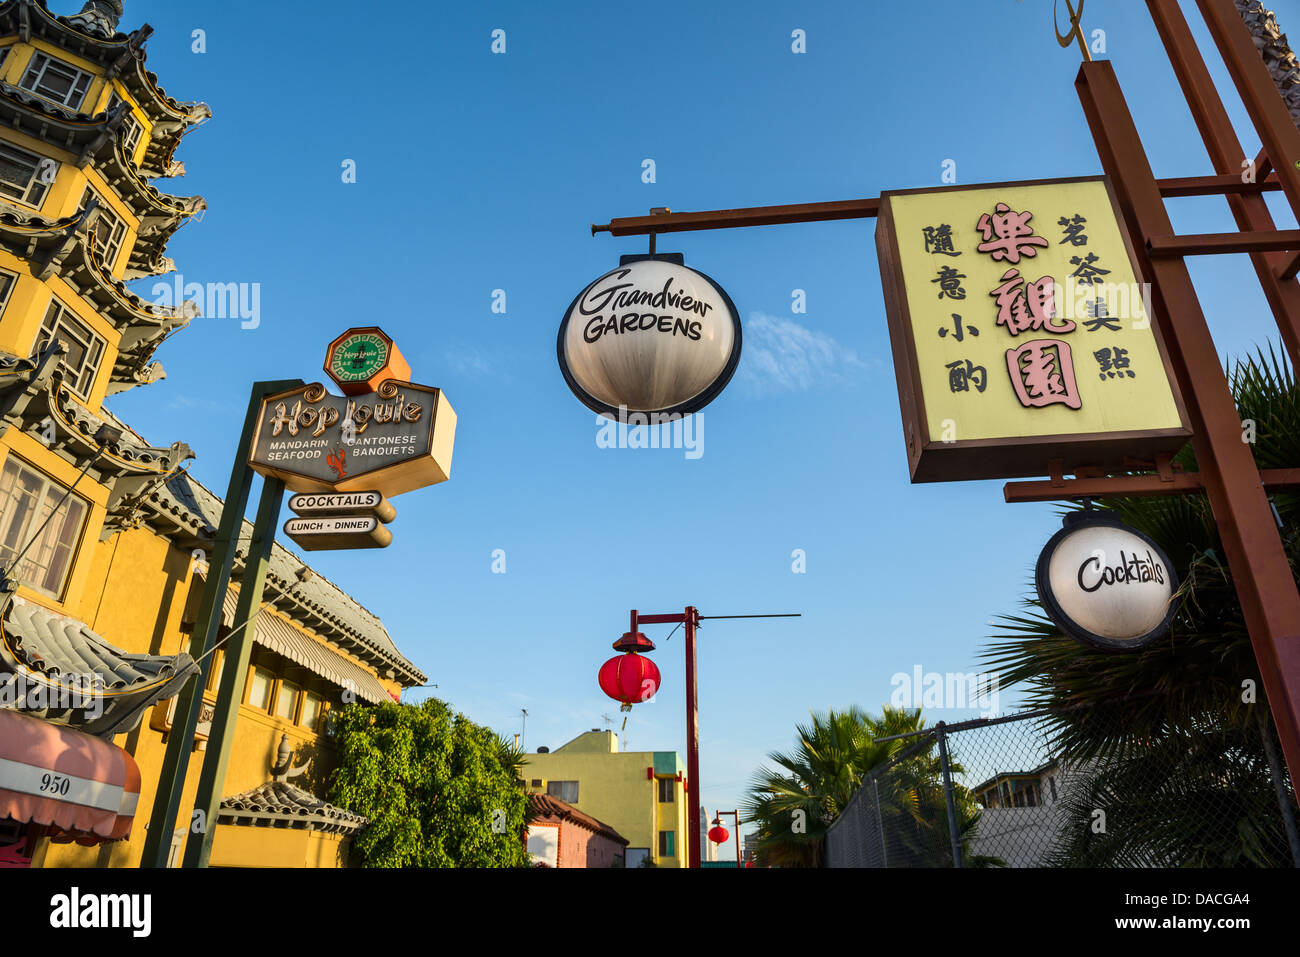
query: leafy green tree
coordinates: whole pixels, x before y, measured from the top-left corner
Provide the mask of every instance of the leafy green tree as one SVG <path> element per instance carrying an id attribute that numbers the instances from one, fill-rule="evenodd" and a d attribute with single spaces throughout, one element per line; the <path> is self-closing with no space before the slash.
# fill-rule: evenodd
<path id="1" fill-rule="evenodd" d="M 419 704 L 350 705 L 335 714 L 333 728 L 338 760 L 330 781 L 330 801 L 369 818 L 369 824 L 355 836 L 351 845 L 357 864 L 369 867 L 525 867 L 529 862 L 523 841 L 526 799 L 518 774 L 519 762 L 512 745 L 435 698 Z"/>
<path id="2" fill-rule="evenodd" d="M 1207 498 L 1198 494 L 1108 500 L 1097 503 L 1162 544 L 1180 578 L 1180 605 L 1169 634 L 1140 652 L 1117 654 L 1095 651 L 1058 632 L 1035 597 L 1025 598 L 1025 613 L 1000 617 L 1003 627 L 982 658 L 999 673 L 1001 685 L 1023 684 L 1030 707 L 1081 706 L 1043 720 L 1044 729 L 1058 758 L 1077 773 L 1064 798 L 1069 817 L 1051 862 L 1067 866 L 1289 866 L 1290 855 L 1274 781 L 1290 786 L 1278 760 L 1262 684 L 1241 609 Z M 1228 379 L 1259 468 L 1288 468 L 1300 465 L 1300 393 L 1290 369 L 1272 348 L 1228 365 Z M 1294 571 L 1300 556 L 1300 496 L 1279 493 L 1271 496 L 1279 515 L 1284 546 Z M 1175 458 L 1175 467 L 1196 471 L 1195 456 L 1190 444 Z M 1096 809 L 1108 811 L 1104 833 L 1091 827 Z"/>

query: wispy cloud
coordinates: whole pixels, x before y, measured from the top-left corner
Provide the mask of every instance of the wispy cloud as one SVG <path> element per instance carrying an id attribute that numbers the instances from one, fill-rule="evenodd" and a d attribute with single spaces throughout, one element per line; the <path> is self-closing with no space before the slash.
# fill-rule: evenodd
<path id="1" fill-rule="evenodd" d="M 843 383 L 868 371 L 872 365 L 861 360 L 854 350 L 844 347 L 828 334 L 811 329 L 791 319 L 760 312 L 751 313 L 744 327 L 744 346 L 738 380 L 750 394 L 766 394 L 805 391 L 819 385 Z"/>
<path id="2" fill-rule="evenodd" d="M 229 411 L 235 407 L 231 403 L 216 400 L 209 398 L 184 394 L 176 394 L 170 397 L 169 408 L 176 409 L 219 412 Z"/>
<path id="3" fill-rule="evenodd" d="M 446 350 L 444 357 L 447 364 L 457 373 L 464 376 L 477 377 L 487 376 L 493 374 L 492 366 L 487 359 L 479 350 L 472 347 L 457 347 Z"/>

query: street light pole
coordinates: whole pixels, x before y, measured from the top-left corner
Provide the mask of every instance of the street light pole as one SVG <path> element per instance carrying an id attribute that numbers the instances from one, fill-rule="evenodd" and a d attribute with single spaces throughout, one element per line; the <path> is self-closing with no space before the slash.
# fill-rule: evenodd
<path id="1" fill-rule="evenodd" d="M 699 869 L 701 859 L 699 762 L 697 656 L 696 638 L 699 616 L 696 607 L 687 606 L 684 612 L 686 701 L 687 759 L 687 777 L 689 789 L 688 810 L 688 867 Z"/>
<path id="2" fill-rule="evenodd" d="M 696 639 L 699 622 L 710 618 L 719 619 L 801 617 L 798 613 L 746 615 L 701 616 L 695 606 L 687 606 L 681 614 L 641 615 L 634 609 L 630 614 L 631 636 L 637 636 L 639 624 L 663 624 L 672 623 L 684 625 L 685 641 L 685 659 L 687 759 L 687 793 L 694 796 L 688 799 L 688 867 L 698 869 L 700 865 L 700 806 L 698 718 L 697 649 Z"/>
<path id="3" fill-rule="evenodd" d="M 742 862 L 740 830 L 741 822 L 738 815 L 738 810 L 725 811 L 719 810 L 715 813 L 714 824 L 721 825 L 721 816 L 733 816 L 735 828 L 734 837 L 736 849 L 736 865 L 738 869 L 743 867 Z"/>

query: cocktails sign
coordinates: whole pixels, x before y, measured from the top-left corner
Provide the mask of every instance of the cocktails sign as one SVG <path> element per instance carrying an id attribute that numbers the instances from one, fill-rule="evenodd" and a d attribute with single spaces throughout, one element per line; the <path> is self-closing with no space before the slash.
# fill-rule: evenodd
<path id="1" fill-rule="evenodd" d="M 618 267 L 592 282 L 575 298 L 562 321 L 557 338 L 558 359 L 564 378 L 578 399 L 594 411 L 612 419 L 632 413 L 690 414 L 704 407 L 723 390 L 737 367 L 741 348 L 741 324 L 733 302 L 713 279 L 685 266 L 680 255 L 661 254 L 656 256 L 623 256 Z"/>
<path id="2" fill-rule="evenodd" d="M 1179 449 L 1190 436 L 1161 341 L 1152 325 L 1148 287 L 1141 283 L 1106 179 L 1092 178 L 889 192 L 881 196 L 877 241 L 911 474 L 913 482 L 1021 477 L 1050 474 L 1053 461 L 1066 473 L 1087 466 L 1117 469 L 1129 465 L 1125 457 L 1147 459 Z"/>
<path id="3" fill-rule="evenodd" d="M 1090 646 L 1110 651 L 1138 651 L 1166 633 L 1176 611 L 1177 576 L 1166 554 L 1154 540 L 1105 511 L 1084 510 L 1067 514 L 1063 528 L 1052 537 L 1041 553 L 1036 568 L 1036 585 L 1044 610 L 1063 632 Z"/>

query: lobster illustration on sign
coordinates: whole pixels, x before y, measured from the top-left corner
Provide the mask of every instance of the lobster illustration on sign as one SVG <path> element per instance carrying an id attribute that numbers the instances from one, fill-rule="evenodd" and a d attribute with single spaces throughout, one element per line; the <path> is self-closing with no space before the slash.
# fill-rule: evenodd
<path id="1" fill-rule="evenodd" d="M 344 449 L 340 448 L 336 452 L 327 454 L 326 457 L 327 464 L 336 471 L 338 480 L 346 477 L 345 463 L 346 453 Z"/>

